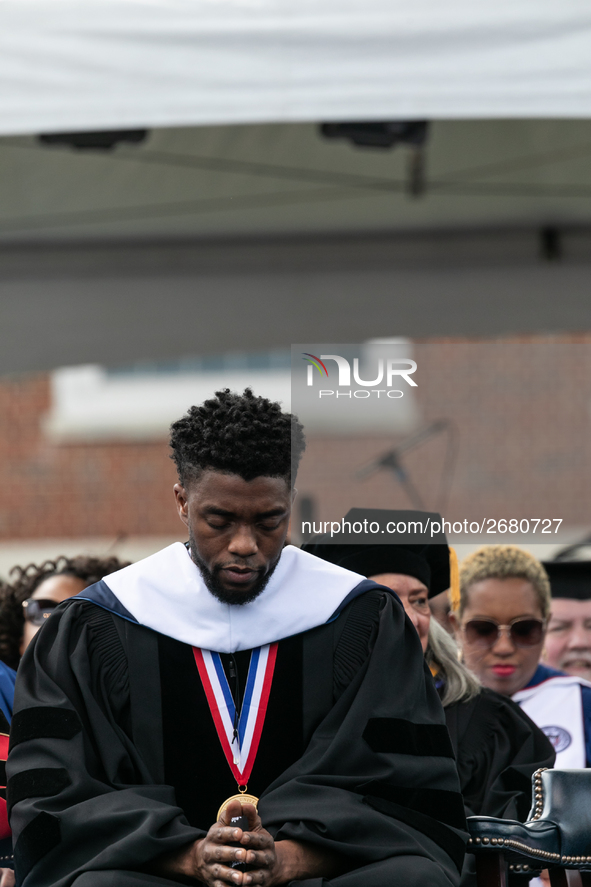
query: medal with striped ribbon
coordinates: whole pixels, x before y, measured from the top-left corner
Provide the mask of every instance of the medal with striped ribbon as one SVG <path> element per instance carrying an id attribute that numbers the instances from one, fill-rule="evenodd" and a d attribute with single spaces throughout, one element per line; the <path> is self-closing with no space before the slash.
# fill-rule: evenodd
<path id="1" fill-rule="evenodd" d="M 219 653 L 194 647 L 193 652 L 217 733 L 226 759 L 238 786 L 238 793 L 225 800 L 218 811 L 218 819 L 229 802 L 236 799 L 257 806 L 258 798 L 247 793 L 248 781 L 253 768 L 261 737 L 273 676 L 278 646 L 276 642 L 252 650 L 245 691 L 239 716 Z"/>

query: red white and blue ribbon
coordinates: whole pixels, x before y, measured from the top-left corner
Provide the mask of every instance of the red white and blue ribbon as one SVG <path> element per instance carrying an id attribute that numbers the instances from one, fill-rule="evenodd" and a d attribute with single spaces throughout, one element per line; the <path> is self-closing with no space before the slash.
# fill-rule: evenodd
<path id="1" fill-rule="evenodd" d="M 193 652 L 221 745 L 232 772 L 239 786 L 247 785 L 256 757 L 264 723 L 273 676 L 278 646 L 276 642 L 252 650 L 243 701 L 235 735 L 236 711 L 231 691 L 218 653 L 194 647 Z"/>

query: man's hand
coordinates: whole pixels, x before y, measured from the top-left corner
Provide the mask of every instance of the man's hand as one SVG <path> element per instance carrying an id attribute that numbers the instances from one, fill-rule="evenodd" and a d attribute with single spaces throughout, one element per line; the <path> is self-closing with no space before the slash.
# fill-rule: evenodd
<path id="1" fill-rule="evenodd" d="M 192 846 L 192 871 L 186 873 L 211 887 L 224 887 L 228 884 L 240 885 L 259 884 L 268 887 L 279 882 L 273 878 L 277 864 L 277 856 L 273 839 L 269 833 L 263 829 L 261 821 L 254 806 L 250 804 L 241 805 L 240 801 L 232 801 L 221 814 L 220 821 L 210 828 L 207 836 Z M 248 831 L 231 826 L 230 819 L 243 815 L 248 818 Z M 232 862 L 246 863 L 254 867 L 253 871 L 244 873 L 231 868 Z M 230 845 L 240 843 L 240 848 Z"/>
<path id="2" fill-rule="evenodd" d="M 158 867 L 149 869 L 156 874 L 180 874 L 194 878 L 210 887 L 226 887 L 230 885 L 259 885 L 269 887 L 311 877 L 330 877 L 346 870 L 336 855 L 308 844 L 287 840 L 275 843 L 270 833 L 265 830 L 254 806 L 233 801 L 224 810 L 219 821 L 210 828 L 206 836 L 190 845 L 182 851 L 161 859 Z M 248 831 L 230 826 L 232 817 L 246 816 L 248 820 Z M 246 863 L 254 868 L 248 872 L 241 872 L 231 868 L 233 862 Z"/>
<path id="3" fill-rule="evenodd" d="M 150 871 L 156 874 L 180 874 L 194 878 L 210 887 L 224 887 L 228 885 L 259 884 L 269 887 L 280 882 L 272 878 L 278 864 L 273 837 L 263 829 L 261 821 L 253 805 L 232 801 L 223 811 L 219 821 L 210 828 L 206 836 L 180 851 L 162 858 Z M 249 829 L 245 831 L 230 825 L 231 817 L 247 816 Z M 252 872 L 244 873 L 230 867 L 233 862 L 246 863 L 255 867 Z"/>

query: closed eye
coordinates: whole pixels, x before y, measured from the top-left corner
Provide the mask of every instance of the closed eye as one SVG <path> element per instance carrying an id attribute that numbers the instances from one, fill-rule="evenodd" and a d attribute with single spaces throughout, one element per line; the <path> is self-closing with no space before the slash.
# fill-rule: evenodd
<path id="1" fill-rule="evenodd" d="M 230 526 L 230 522 L 217 520 L 215 521 L 210 519 L 206 522 L 211 528 L 216 529 L 225 529 Z"/>

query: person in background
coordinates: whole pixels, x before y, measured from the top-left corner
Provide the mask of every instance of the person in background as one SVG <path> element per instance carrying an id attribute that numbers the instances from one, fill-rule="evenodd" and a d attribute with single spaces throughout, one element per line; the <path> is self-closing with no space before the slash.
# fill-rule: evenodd
<path id="1" fill-rule="evenodd" d="M 11 583 L 4 587 L 0 601 L 0 660 L 15 671 L 25 649 L 49 616 L 62 601 L 74 596 L 103 577 L 128 565 L 114 556 L 98 557 L 80 555 L 73 558 L 61 556 L 54 560 L 46 560 L 41 565 L 31 564 L 25 567 L 16 566 L 10 571 Z M 6 711 L 2 703 L 2 680 L 0 676 L 0 705 L 10 722 L 12 711 L 12 701 L 14 693 L 14 679 Z"/>
<path id="2" fill-rule="evenodd" d="M 0 768 L 3 774 L 0 780 L 0 887 L 14 887 L 15 879 L 13 865 L 12 835 L 8 820 L 6 797 L 6 787 L 5 764 L 8 755 L 9 737 L 9 724 L 4 714 L 0 710 Z"/>
<path id="3" fill-rule="evenodd" d="M 0 660 L 0 887 L 14 887 L 14 872 L 12 868 L 12 844 L 11 831 L 8 821 L 6 798 L 6 788 L 5 765 L 8 756 L 9 734 L 9 722 L 11 717 L 16 677 L 16 671 Z"/>
<path id="4" fill-rule="evenodd" d="M 427 664 L 435 678 L 455 754 L 466 815 L 484 815 L 525 820 L 531 805 L 531 776 L 537 768 L 553 766 L 554 752 L 551 744 L 519 706 L 499 694 L 483 688 L 477 678 L 459 661 L 457 644 L 431 614 L 429 601 L 453 585 L 452 596 L 458 596 L 456 554 L 446 545 L 334 544 L 311 541 L 303 546 L 304 550 L 363 575 L 396 592 L 418 634 Z M 354 509 L 345 516 L 345 521 L 364 521 L 364 509 Z M 380 522 L 397 521 L 399 513 L 384 510 Z M 371 519 L 376 520 L 376 509 L 371 509 Z"/>
<path id="5" fill-rule="evenodd" d="M 17 566 L 11 570 L 12 583 L 3 587 L 0 600 L 0 690 L 0 706 L 6 721 L 0 719 L 0 763 L 6 761 L 8 750 L 8 730 L 12 712 L 17 667 L 23 652 L 49 616 L 61 602 L 73 596 L 105 576 L 129 564 L 114 556 L 102 557 L 79 556 L 72 558 L 61 556 L 54 561 L 48 560 L 39 565 L 31 564 L 24 568 Z M 11 887 L 15 884 L 13 866 L 11 833 L 6 812 L 6 786 L 0 786 L 0 887 Z"/>
<path id="6" fill-rule="evenodd" d="M 12 710 L 12 703 L 14 696 L 14 690 L 16 678 L 16 668 L 18 664 L 18 660 L 11 657 L 5 660 L 0 651 L 0 711 L 8 725 L 10 721 Z M 5 604 L 11 591 L 10 587 L 5 583 L 0 582 L 0 635 L 2 631 L 3 622 L 1 614 Z M 2 731 L 2 726 L 0 726 L 0 731 Z"/>
<path id="7" fill-rule="evenodd" d="M 564 673 L 540 664 L 551 607 L 550 584 L 544 566 L 529 553 L 514 546 L 496 545 L 479 549 L 463 561 L 460 571 L 460 595 L 452 615 L 466 666 L 477 675 L 484 686 L 516 701 L 552 742 L 556 753 L 556 766 L 562 768 L 585 768 L 591 762 L 591 684 L 577 676 Z"/>
<path id="8" fill-rule="evenodd" d="M 550 616 L 542 658 L 547 666 L 591 681 L 591 561 L 555 561 L 544 563 L 545 568 L 550 580 L 552 598 Z"/>

